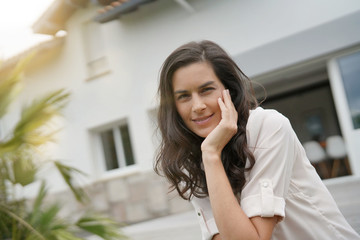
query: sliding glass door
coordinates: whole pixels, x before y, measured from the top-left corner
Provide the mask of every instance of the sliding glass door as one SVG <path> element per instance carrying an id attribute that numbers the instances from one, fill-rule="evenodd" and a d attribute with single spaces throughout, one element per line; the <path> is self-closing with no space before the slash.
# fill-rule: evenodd
<path id="1" fill-rule="evenodd" d="M 328 69 L 331 88 L 333 93 L 335 106 L 337 111 L 339 121 L 347 147 L 349 160 L 353 174 L 360 176 L 360 50 L 349 54 L 336 57 L 332 59 L 328 62 Z"/>

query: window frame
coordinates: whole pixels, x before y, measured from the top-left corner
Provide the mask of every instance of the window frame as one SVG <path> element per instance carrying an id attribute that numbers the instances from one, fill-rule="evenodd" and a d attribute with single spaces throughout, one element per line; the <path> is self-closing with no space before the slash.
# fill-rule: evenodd
<path id="1" fill-rule="evenodd" d="M 123 118 L 120 120 L 116 121 L 98 126 L 99 127 L 90 128 L 91 139 L 93 148 L 93 152 L 95 163 L 95 171 L 97 178 L 106 179 L 121 175 L 125 175 L 132 174 L 139 171 L 139 168 L 135 153 L 134 148 L 131 131 L 131 124 L 127 118 Z M 119 167 L 112 169 L 107 169 L 106 157 L 105 156 L 103 143 L 101 137 L 101 133 L 110 130 L 113 132 L 114 137 L 117 160 Z M 133 160 L 134 163 L 130 165 L 126 165 L 125 152 L 123 146 L 120 130 L 120 127 L 126 125 L 127 125 Z"/>

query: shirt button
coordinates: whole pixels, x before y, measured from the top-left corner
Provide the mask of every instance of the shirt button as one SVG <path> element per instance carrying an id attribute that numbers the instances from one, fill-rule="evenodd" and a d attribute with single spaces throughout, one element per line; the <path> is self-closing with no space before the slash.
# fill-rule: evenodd
<path id="1" fill-rule="evenodd" d="M 198 216 L 201 216 L 201 214 L 202 213 L 198 212 Z"/>
<path id="2" fill-rule="evenodd" d="M 267 188 L 269 185 L 269 183 L 267 182 L 265 182 L 262 184 L 264 188 Z"/>

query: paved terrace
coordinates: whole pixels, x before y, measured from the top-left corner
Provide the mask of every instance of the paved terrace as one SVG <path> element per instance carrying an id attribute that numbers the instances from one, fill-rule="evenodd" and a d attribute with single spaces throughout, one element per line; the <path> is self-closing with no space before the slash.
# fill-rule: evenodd
<path id="1" fill-rule="evenodd" d="M 124 228 L 125 233 L 134 240 L 201 240 L 200 230 L 197 221 L 197 217 L 194 211 L 184 213 L 165 217 L 129 226 Z M 352 227 L 360 234 L 360 177 L 349 176 L 341 178 L 324 180 L 324 182 L 332 194 L 342 212 Z"/>

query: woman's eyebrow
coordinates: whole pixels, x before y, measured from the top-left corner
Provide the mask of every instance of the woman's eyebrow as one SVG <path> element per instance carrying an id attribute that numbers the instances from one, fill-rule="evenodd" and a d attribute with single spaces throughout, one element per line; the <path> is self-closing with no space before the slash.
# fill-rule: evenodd
<path id="1" fill-rule="evenodd" d="M 173 93 L 175 94 L 179 94 L 186 93 L 189 91 L 185 90 L 178 90 Z"/>
<path id="2" fill-rule="evenodd" d="M 208 86 L 214 83 L 214 81 L 209 81 L 199 86 L 198 89 L 200 89 Z M 177 94 L 187 93 L 189 91 L 185 90 L 178 90 L 174 92 L 175 96 Z"/>
<path id="3" fill-rule="evenodd" d="M 199 86 L 198 89 L 200 89 L 208 86 L 214 83 L 214 81 L 209 81 Z"/>

